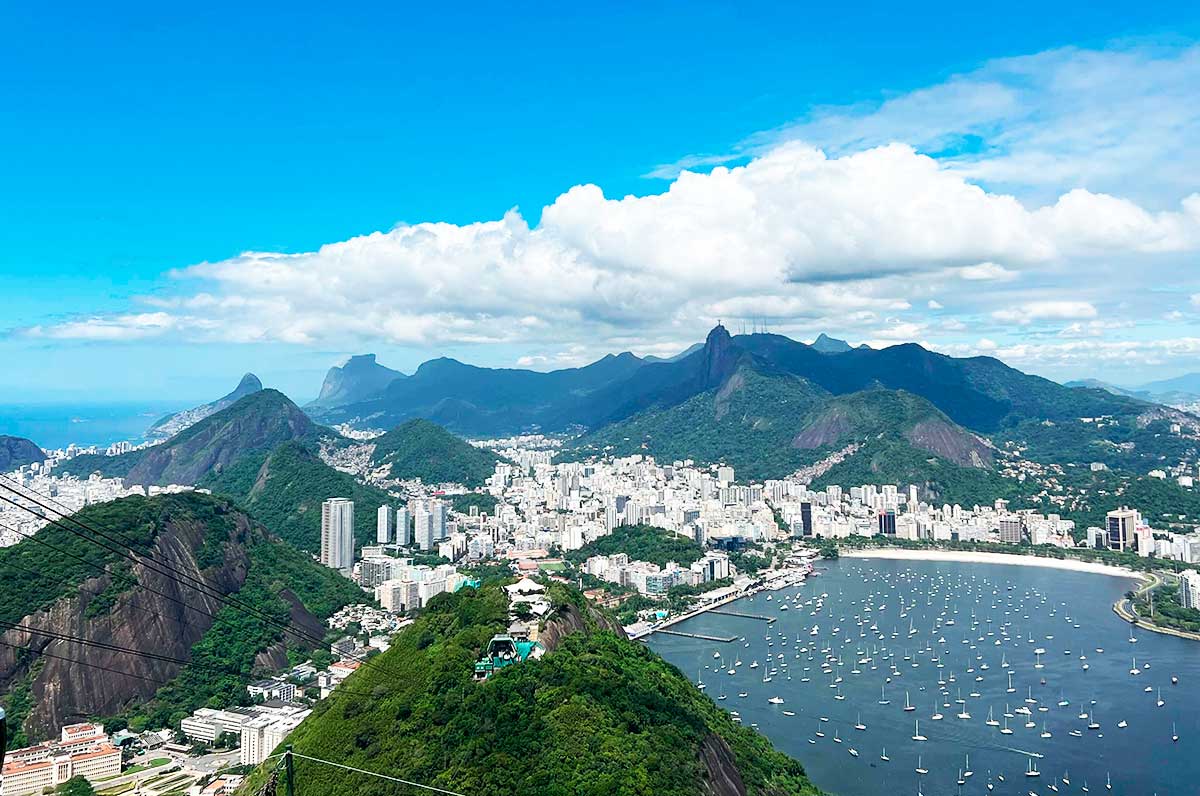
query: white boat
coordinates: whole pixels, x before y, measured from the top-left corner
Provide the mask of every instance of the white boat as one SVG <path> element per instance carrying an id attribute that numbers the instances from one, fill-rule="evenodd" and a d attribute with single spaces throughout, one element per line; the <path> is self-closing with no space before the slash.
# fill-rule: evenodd
<path id="1" fill-rule="evenodd" d="M 914 727 L 914 735 L 912 736 L 912 740 L 920 742 L 923 742 L 928 740 L 926 736 L 920 734 L 919 729 L 919 720 L 915 720 Z"/>
<path id="2" fill-rule="evenodd" d="M 774 704 L 776 705 L 785 703 L 783 699 L 777 696 L 773 696 L 767 700 L 769 704 Z"/>

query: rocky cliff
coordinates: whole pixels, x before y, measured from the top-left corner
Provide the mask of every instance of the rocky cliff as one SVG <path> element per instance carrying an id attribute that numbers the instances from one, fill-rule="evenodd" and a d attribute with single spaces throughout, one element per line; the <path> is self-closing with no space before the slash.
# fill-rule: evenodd
<path id="1" fill-rule="evenodd" d="M 0 695 L 24 741 L 53 736 L 61 725 L 91 717 L 106 717 L 154 707 L 146 719 L 161 726 L 212 700 L 228 705 L 243 697 L 247 678 L 287 665 L 287 646 L 307 647 L 324 637 L 324 618 L 348 602 L 363 600 L 355 585 L 268 534 L 267 530 L 223 499 L 198 492 L 149 498 L 133 497 L 94 506 L 77 514 L 79 534 L 50 525 L 36 537 L 0 551 Z M 254 611 L 228 605 L 225 598 L 232 595 Z M 282 632 L 284 623 L 308 638 Z M 96 545 L 102 535 L 121 544 Z"/>

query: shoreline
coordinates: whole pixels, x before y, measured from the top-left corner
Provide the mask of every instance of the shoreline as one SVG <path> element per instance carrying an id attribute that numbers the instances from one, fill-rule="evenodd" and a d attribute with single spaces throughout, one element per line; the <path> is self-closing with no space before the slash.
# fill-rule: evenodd
<path id="1" fill-rule="evenodd" d="M 905 548 L 883 548 L 839 549 L 840 556 L 849 558 L 935 561 L 995 564 L 1040 567 L 1090 573 L 1143 581 L 1143 575 L 1126 568 L 1066 558 L 1062 559 L 1028 555 L 974 551 L 941 550 L 937 549 L 921 550 Z"/>

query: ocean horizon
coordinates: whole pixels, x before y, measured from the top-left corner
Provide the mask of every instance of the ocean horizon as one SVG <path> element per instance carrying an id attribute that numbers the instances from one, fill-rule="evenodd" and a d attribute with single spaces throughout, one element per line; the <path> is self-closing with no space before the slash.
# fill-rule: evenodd
<path id="1" fill-rule="evenodd" d="M 28 438 L 44 449 L 60 449 L 72 443 L 82 446 L 106 446 L 120 441 L 141 442 L 150 426 L 162 417 L 190 406 L 187 401 L 147 401 L 143 402 L 83 402 L 0 404 L 0 434 Z"/>

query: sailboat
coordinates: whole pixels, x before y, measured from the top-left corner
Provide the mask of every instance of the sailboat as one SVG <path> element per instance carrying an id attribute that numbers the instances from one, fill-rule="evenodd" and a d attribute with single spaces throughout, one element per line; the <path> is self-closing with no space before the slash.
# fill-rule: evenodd
<path id="1" fill-rule="evenodd" d="M 933 713 L 930 718 L 935 721 L 942 720 L 944 715 L 939 711 L 937 704 L 936 697 L 934 703 Z"/>
<path id="2" fill-rule="evenodd" d="M 700 676 L 700 671 L 698 668 L 697 680 L 696 685 L 699 690 L 703 690 L 707 687 L 703 682 Z"/>
<path id="3" fill-rule="evenodd" d="M 886 747 L 883 747 L 881 751 L 880 760 L 884 762 L 890 762 L 890 758 L 886 755 Z"/>
<path id="4" fill-rule="evenodd" d="M 867 729 L 866 725 L 861 722 L 861 713 L 859 713 L 857 717 L 856 723 L 853 728 L 860 731 L 864 731 Z"/>
<path id="5" fill-rule="evenodd" d="M 909 697 L 909 693 L 906 689 L 906 698 L 905 705 L 903 709 L 906 712 L 911 712 L 915 710 L 915 707 L 911 703 Z"/>
<path id="6" fill-rule="evenodd" d="M 1173 721 L 1172 728 L 1172 742 L 1178 742 L 1179 738 L 1176 727 L 1176 725 Z"/>
<path id="7" fill-rule="evenodd" d="M 886 705 L 890 704 L 890 700 L 886 698 L 885 691 L 885 686 L 881 684 L 881 697 L 879 701 L 879 705 Z"/>
<path id="8" fill-rule="evenodd" d="M 921 756 L 919 754 L 918 762 L 917 766 L 915 770 L 919 775 L 924 775 L 928 774 L 928 769 L 924 768 Z"/>
<path id="9" fill-rule="evenodd" d="M 919 729 L 919 720 L 915 720 L 914 727 L 914 734 L 911 739 L 915 741 L 923 742 L 928 740 L 926 736 L 920 734 Z"/>
<path id="10" fill-rule="evenodd" d="M 1025 774 L 1028 777 L 1036 777 L 1040 776 L 1040 772 L 1037 768 L 1034 760 L 1031 756 L 1029 759 L 1029 766 Z"/>

